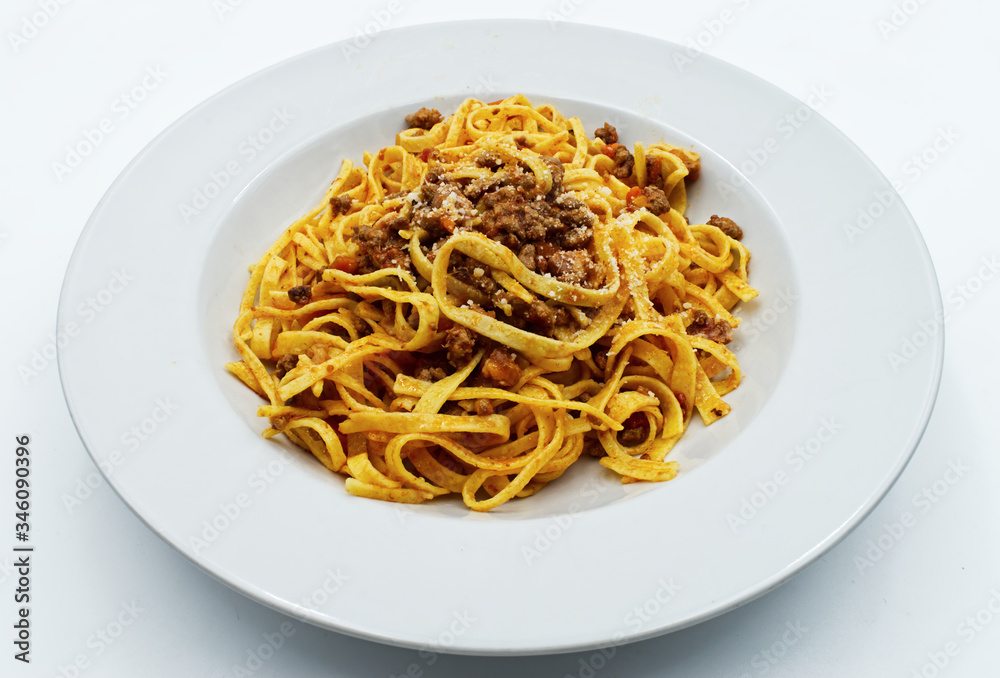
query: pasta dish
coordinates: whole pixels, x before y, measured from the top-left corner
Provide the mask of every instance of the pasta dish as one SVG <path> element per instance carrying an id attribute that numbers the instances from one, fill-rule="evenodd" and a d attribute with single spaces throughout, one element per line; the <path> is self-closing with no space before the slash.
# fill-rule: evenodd
<path id="1" fill-rule="evenodd" d="M 679 465 L 666 457 L 697 413 L 707 426 L 731 411 L 722 397 L 740 385 L 740 366 L 727 346 L 739 324 L 733 306 L 758 296 L 746 276 L 750 254 L 734 221 L 717 215 L 698 225 L 686 220 L 687 186 L 698 179 L 701 158 L 694 151 L 660 142 L 626 146 L 607 122 L 589 138 L 580 120 L 518 95 L 491 104 L 468 98 L 449 117 L 427 107 L 409 115 L 394 144 L 365 155 L 359 167 L 346 159 L 320 203 L 286 230 L 252 268 L 233 330 L 241 360 L 226 368 L 265 400 L 257 414 L 270 420 L 264 437 L 282 434 L 345 478 L 349 494 L 412 504 L 454 492 L 472 510 L 485 511 L 542 489 L 583 456 L 593 456 L 625 482 L 671 480 Z"/>

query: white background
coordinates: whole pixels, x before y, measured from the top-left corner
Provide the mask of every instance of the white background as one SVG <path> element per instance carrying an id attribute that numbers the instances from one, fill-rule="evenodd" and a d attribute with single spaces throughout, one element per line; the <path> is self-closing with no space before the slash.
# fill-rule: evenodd
<path id="1" fill-rule="evenodd" d="M 0 674 L 6 676 L 405 676 L 629 676 L 997 676 L 1000 648 L 1000 583 L 1000 463 L 995 432 L 1000 403 L 995 343 L 1000 286 L 993 277 L 1000 248 L 1000 225 L 991 207 L 998 177 L 997 84 L 1000 56 L 995 34 L 1000 7 L 970 0 L 797 2 L 793 0 L 721 0 L 706 3 L 565 1 L 488 3 L 361 0 L 342 4 L 315 0 L 143 3 L 115 0 L 68 2 L 20 0 L 4 3 L 0 60 L 3 75 L 0 258 L 4 316 L 0 490 Z M 59 287 L 76 239 L 101 195 L 135 154 L 176 118 L 218 90 L 276 61 L 361 32 L 378 15 L 394 27 L 461 18 L 516 17 L 603 24 L 699 47 L 806 100 L 813 87 L 832 93 L 820 112 L 856 142 L 889 178 L 897 181 L 931 251 L 948 314 L 944 373 L 938 402 L 923 440 L 900 480 L 873 514 L 843 542 L 785 586 L 731 613 L 676 634 L 619 648 L 607 661 L 591 652 L 530 658 L 478 658 L 432 655 L 356 640 L 294 621 L 246 599 L 198 570 L 153 535 L 97 476 L 67 414 L 51 352 Z M 31 435 L 33 487 L 32 663 L 14 662 L 13 481 L 14 437 Z M 78 166 L 58 177 L 53 165 L 106 116 L 113 127 Z M 657 64 L 636 64 L 637 74 L 595 74 L 595 87 L 628 87 L 628 77 L 655 77 Z M 152 71 L 141 101 L 123 109 L 121 100 Z M 267 635 L 284 638 L 262 663 L 254 657 Z M 908 528 L 896 525 L 906 512 L 915 517 Z"/>

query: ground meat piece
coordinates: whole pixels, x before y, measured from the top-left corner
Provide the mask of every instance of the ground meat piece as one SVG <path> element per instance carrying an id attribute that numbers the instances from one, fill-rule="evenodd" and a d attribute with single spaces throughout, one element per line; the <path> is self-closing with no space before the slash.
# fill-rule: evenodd
<path id="1" fill-rule="evenodd" d="M 476 415 L 483 416 L 493 415 L 494 409 L 490 400 L 488 399 L 483 398 L 476 400 L 475 407 Z"/>
<path id="2" fill-rule="evenodd" d="M 542 240 L 547 239 L 550 232 L 559 232 L 565 229 L 560 219 L 558 212 L 552 205 L 543 201 L 528 201 L 524 207 L 525 236 L 530 240 Z"/>
<path id="3" fill-rule="evenodd" d="M 352 240 L 359 245 L 359 272 L 366 273 L 385 268 L 410 268 L 410 258 L 407 252 L 408 244 L 397 232 L 401 229 L 410 227 L 409 221 L 399 214 L 391 213 L 384 216 L 373 224 L 360 224 L 352 235 Z"/>
<path id="4" fill-rule="evenodd" d="M 517 189 L 511 186 L 503 186 L 489 193 L 483 197 L 482 202 L 483 207 L 487 209 L 491 209 L 503 203 L 513 203 L 518 201 L 519 195 Z"/>
<path id="5" fill-rule="evenodd" d="M 417 229 L 422 229 L 428 232 L 435 240 L 446 236 L 450 233 L 445 221 L 446 215 L 440 210 L 435 210 L 426 206 L 422 206 L 413 210 L 411 218 L 411 226 Z"/>
<path id="6" fill-rule="evenodd" d="M 559 214 L 560 221 L 564 224 L 571 227 L 588 227 L 593 225 L 594 220 L 594 216 L 583 202 L 577 199 L 565 196 L 562 196 L 556 200 L 556 204 L 563 209 Z"/>
<path id="7" fill-rule="evenodd" d="M 700 160 L 692 160 L 685 157 L 680 158 L 690 174 L 685 178 L 688 183 L 695 182 L 699 178 L 701 169 Z"/>
<path id="8" fill-rule="evenodd" d="M 518 251 L 521 244 L 521 239 L 510 233 L 501 233 L 492 237 L 491 239 L 503 245 L 512 251 Z"/>
<path id="9" fill-rule="evenodd" d="M 442 166 L 434 165 L 436 166 L 429 167 L 425 174 L 423 179 L 424 183 L 433 184 L 438 183 L 446 172 L 446 171 Z"/>
<path id="10" fill-rule="evenodd" d="M 727 344 L 733 339 L 733 329 L 726 321 L 713 319 L 706 312 L 698 310 L 695 314 L 694 319 L 687 329 L 687 334 L 692 335 L 700 335 L 718 343 Z"/>
<path id="11" fill-rule="evenodd" d="M 569 251 L 559 251 L 549 257 L 548 262 L 552 274 L 561 281 L 571 284 L 580 285 L 590 278 L 593 268 L 593 263 L 588 252 L 581 250 L 571 250 Z"/>
<path id="12" fill-rule="evenodd" d="M 710 225 L 718 227 L 726 235 L 736 240 L 741 240 L 743 236 L 743 230 L 733 221 L 725 217 L 721 217 L 713 214 L 707 223 Z"/>
<path id="13" fill-rule="evenodd" d="M 346 213 L 350 210 L 352 203 L 351 197 L 345 194 L 343 195 L 336 196 L 330 199 L 330 203 L 332 212 L 332 216 L 335 216 Z"/>
<path id="14" fill-rule="evenodd" d="M 519 167 L 517 167 L 502 179 L 502 182 L 525 191 L 529 191 L 535 188 L 537 182 L 535 176 L 532 172 L 527 172 Z"/>
<path id="15" fill-rule="evenodd" d="M 554 325 L 558 327 L 564 327 L 568 325 L 572 322 L 572 318 L 564 306 L 558 306 L 553 309 L 554 315 Z"/>
<path id="16" fill-rule="evenodd" d="M 484 192 L 500 187 L 508 187 L 525 191 L 530 191 L 537 185 L 534 173 L 516 163 L 503 165 L 488 177 L 481 177 L 467 185 L 466 194 L 473 198 L 468 192 Z"/>
<path id="17" fill-rule="evenodd" d="M 441 113 L 436 109 L 430 109 L 423 107 L 414 113 L 410 114 L 405 117 L 405 122 L 409 128 L 417 128 L 429 130 L 436 124 L 443 120 Z"/>
<path id="18" fill-rule="evenodd" d="M 419 198 L 421 202 L 431 204 L 441 188 L 445 186 L 457 186 L 449 182 L 445 182 L 439 177 L 432 176 L 429 172 L 425 177 L 419 188 Z"/>
<path id="19" fill-rule="evenodd" d="M 312 296 L 312 288 L 308 285 L 301 285 L 299 286 L 293 287 L 288 290 L 288 296 L 291 301 L 297 304 L 304 304 L 309 302 Z"/>
<path id="20" fill-rule="evenodd" d="M 682 412 L 686 413 L 687 407 L 687 399 L 684 393 L 674 392 L 674 395 L 677 400 L 679 405 Z"/>
<path id="21" fill-rule="evenodd" d="M 483 176 L 477 177 L 471 181 L 462 188 L 464 195 L 473 201 L 477 201 L 486 194 L 501 185 L 503 177 L 498 175 L 498 173 L 493 173 Z"/>
<path id="22" fill-rule="evenodd" d="M 574 211 L 580 209 L 586 209 L 585 203 L 577 198 L 567 194 L 564 194 L 557 197 L 555 201 L 555 204 L 564 210 L 569 211 Z"/>
<path id="23" fill-rule="evenodd" d="M 434 366 L 432 367 L 422 367 L 416 372 L 415 377 L 418 379 L 426 381 L 437 381 L 445 378 L 447 375 L 446 371 L 441 367 Z"/>
<path id="24" fill-rule="evenodd" d="M 658 215 L 665 213 L 670 209 L 669 201 L 663 190 L 655 186 L 646 186 L 643 190 L 643 194 L 649 202 L 648 210 L 652 213 Z"/>
<path id="25" fill-rule="evenodd" d="M 637 427 L 623 430 L 619 435 L 619 442 L 624 446 L 629 447 L 637 445 L 645 441 L 648 435 L 648 428 L 644 427 Z"/>
<path id="26" fill-rule="evenodd" d="M 567 231 L 562 237 L 560 243 L 564 248 L 573 249 L 583 248 L 587 246 L 592 238 L 593 232 L 591 228 L 581 226 Z"/>
<path id="27" fill-rule="evenodd" d="M 280 379 L 288 372 L 295 368 L 297 364 L 299 356 L 296 354 L 286 354 L 277 360 L 274 376 L 279 379 Z"/>
<path id="28" fill-rule="evenodd" d="M 475 348 L 476 341 L 474 332 L 463 326 L 459 325 L 455 325 L 445 333 L 445 338 L 444 345 L 447 350 L 447 359 L 454 367 L 461 367 L 468 363 Z"/>
<path id="29" fill-rule="evenodd" d="M 443 180 L 435 184 L 427 183 L 421 184 L 420 195 L 423 203 L 413 210 L 411 221 L 413 227 L 426 230 L 436 239 L 453 232 L 459 226 L 463 226 L 477 215 L 475 205 L 466 197 L 457 183 Z"/>
<path id="30" fill-rule="evenodd" d="M 509 186 L 505 186 L 485 195 L 482 200 L 483 211 L 481 217 L 480 231 L 491 237 L 502 231 L 512 233 L 519 239 L 524 239 L 524 232 L 523 199 L 519 196 L 516 188 Z"/>
<path id="31" fill-rule="evenodd" d="M 482 200 L 483 211 L 481 215 L 481 224 L 476 228 L 488 236 L 493 237 L 500 233 L 509 233 L 516 237 L 516 247 L 524 240 L 546 240 L 550 231 L 559 232 L 566 229 L 559 218 L 558 209 L 548 202 L 539 200 L 528 200 L 513 186 L 505 186 L 484 196 Z"/>
<path id="32" fill-rule="evenodd" d="M 500 386 L 509 388 L 517 384 L 521 377 L 521 371 L 513 355 L 502 349 L 494 349 L 482 366 L 481 373 L 483 377 L 495 382 Z"/>
<path id="33" fill-rule="evenodd" d="M 495 169 L 502 164 L 502 159 L 495 151 L 487 150 L 479 155 L 476 160 L 476 165 L 480 167 Z"/>
<path id="34" fill-rule="evenodd" d="M 440 208 L 447 205 L 451 210 L 459 212 L 475 210 L 470 200 L 462 193 L 461 189 L 457 184 L 447 183 L 441 183 L 437 187 L 430 199 L 431 206 L 435 208 Z"/>
<path id="35" fill-rule="evenodd" d="M 596 346 L 591 349 L 593 359 L 597 367 L 602 371 L 606 369 L 608 361 L 608 357 L 603 347 Z"/>
<path id="36" fill-rule="evenodd" d="M 619 138 L 615 127 L 605 122 L 603 126 L 595 131 L 594 136 L 609 144 L 617 143 Z"/>
<path id="37" fill-rule="evenodd" d="M 550 273 L 551 269 L 549 258 L 561 249 L 551 243 L 543 241 L 534 244 L 536 256 L 536 269 L 542 274 Z"/>
<path id="38" fill-rule="evenodd" d="M 611 172 L 613 176 L 623 181 L 627 179 L 632 175 L 635 163 L 634 157 L 625 146 L 620 145 L 615 148 L 613 158 L 614 162 L 614 166 Z"/>
<path id="39" fill-rule="evenodd" d="M 647 156 L 646 161 L 647 185 L 650 185 L 663 188 L 664 178 L 662 175 L 662 165 L 660 159 Z"/>
<path id="40" fill-rule="evenodd" d="M 407 322 L 410 327 L 415 330 L 419 328 L 420 316 L 419 312 L 416 306 L 412 306 L 410 311 L 407 317 Z"/>
<path id="41" fill-rule="evenodd" d="M 619 433 L 618 439 L 621 444 L 625 446 L 635 446 L 645 441 L 649 432 L 649 426 L 647 417 L 640 413 L 635 413 L 622 423 L 624 430 Z"/>
<path id="42" fill-rule="evenodd" d="M 536 267 L 536 254 L 534 245 L 529 243 L 523 246 L 518 253 L 518 260 L 527 268 L 532 271 L 535 271 Z"/>
<path id="43" fill-rule="evenodd" d="M 550 333 L 555 325 L 555 314 L 552 308 L 545 303 L 539 300 L 535 300 L 530 303 L 527 310 L 526 319 L 531 323 L 543 329 L 546 334 Z"/>
<path id="44" fill-rule="evenodd" d="M 558 158 L 550 156 L 542 156 L 541 160 L 547 164 L 552 174 L 552 186 L 550 190 L 557 193 L 561 190 L 561 186 L 565 171 L 562 162 Z"/>
<path id="45" fill-rule="evenodd" d="M 462 254 L 456 253 L 451 255 L 453 264 L 450 275 L 459 280 L 483 292 L 484 296 L 488 296 L 496 290 L 496 284 L 492 277 L 488 275 L 489 267 Z M 478 269 L 479 275 L 475 274 Z"/>

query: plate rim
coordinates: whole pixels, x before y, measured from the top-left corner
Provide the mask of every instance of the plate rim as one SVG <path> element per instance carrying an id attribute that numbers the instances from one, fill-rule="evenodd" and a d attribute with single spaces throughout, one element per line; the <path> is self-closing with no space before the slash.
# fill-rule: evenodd
<path id="1" fill-rule="evenodd" d="M 908 440 L 898 448 L 903 451 L 896 463 L 863 505 L 844 520 L 835 532 L 769 578 L 679 625 L 665 628 L 652 628 L 629 636 L 616 644 L 638 641 L 697 624 L 746 604 L 786 582 L 845 538 L 873 511 L 889 492 L 913 456 L 927 428 L 941 384 L 944 360 L 945 329 L 942 325 L 934 341 L 933 370 L 930 387 L 924 397 L 917 423 Z M 82 266 L 81 245 L 93 234 L 103 211 L 114 197 L 117 188 L 162 140 L 224 95 L 272 72 L 286 68 L 315 54 L 331 51 L 352 41 L 348 38 L 297 53 L 241 78 L 214 93 L 185 112 L 150 140 L 120 172 L 95 206 L 74 246 L 59 295 L 56 323 L 57 329 L 69 313 L 67 288 L 75 269 Z M 117 482 L 105 472 L 96 453 L 88 443 L 71 398 L 64 361 L 67 353 L 59 348 L 57 360 L 61 388 L 72 422 L 89 455 L 110 487 L 145 525 L 191 562 L 227 586 L 271 608 L 324 628 L 332 628 L 321 614 L 272 595 L 231 572 L 214 571 L 169 539 L 127 500 Z M 390 42 L 396 34 L 412 32 L 433 34 L 457 25 L 488 29 L 498 35 L 519 25 L 544 26 L 543 20 L 503 19 L 499 20 L 455 20 L 418 24 L 385 30 L 378 39 Z M 943 301 L 932 258 L 917 223 L 894 187 L 893 192 L 919 247 L 921 275 L 933 282 L 931 302 L 936 313 L 943 311 Z M 514 648 L 504 651 L 489 647 L 454 647 L 449 652 L 482 655 L 523 655 L 572 652 L 608 645 L 586 642 L 573 646 Z M 794 96 L 759 76 L 727 61 L 702 53 L 698 58 L 707 60 L 783 97 L 798 101 Z M 838 141 L 866 164 L 873 175 L 889 182 L 870 158 L 849 137 L 817 111 L 816 116 L 838 137 Z M 400 646 L 418 648 L 426 646 L 385 635 L 374 629 L 336 627 L 336 631 L 351 636 Z M 660 38 L 620 29 L 573 23 L 570 28 L 638 38 L 680 50 L 683 46 Z"/>

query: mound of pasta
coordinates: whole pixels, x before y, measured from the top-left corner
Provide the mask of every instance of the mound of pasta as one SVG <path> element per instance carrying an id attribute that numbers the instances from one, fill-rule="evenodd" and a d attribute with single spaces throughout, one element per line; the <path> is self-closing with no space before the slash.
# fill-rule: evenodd
<path id="1" fill-rule="evenodd" d="M 233 330 L 241 360 L 226 367 L 266 401 L 257 412 L 271 422 L 263 436 L 283 435 L 345 478 L 349 494 L 412 504 L 455 492 L 471 510 L 488 511 L 515 497 L 531 496 L 561 475 L 582 456 L 593 456 L 625 482 L 671 480 L 679 465 L 665 458 L 697 412 L 707 425 L 730 412 L 722 397 L 740 384 L 740 365 L 726 346 L 739 323 L 730 310 L 757 295 L 746 279 L 750 254 L 734 221 L 714 215 L 706 224 L 688 224 L 686 186 L 697 179 L 701 161 L 695 152 L 663 143 L 622 145 L 616 129 L 607 123 L 588 138 L 580 120 L 519 95 L 489 104 L 469 98 L 448 118 L 426 107 L 409 116 L 394 145 L 364 155 L 363 167 L 346 160 L 319 205 L 289 227 L 253 267 Z"/>

